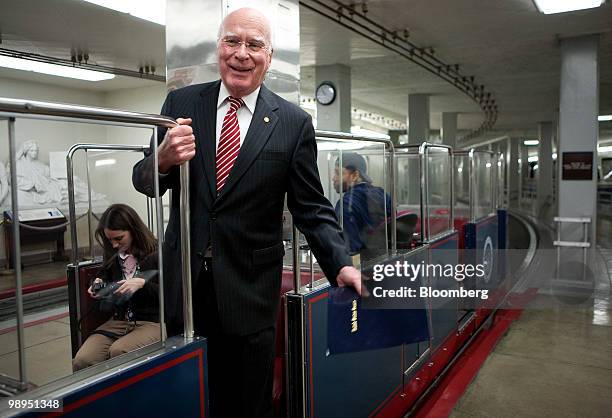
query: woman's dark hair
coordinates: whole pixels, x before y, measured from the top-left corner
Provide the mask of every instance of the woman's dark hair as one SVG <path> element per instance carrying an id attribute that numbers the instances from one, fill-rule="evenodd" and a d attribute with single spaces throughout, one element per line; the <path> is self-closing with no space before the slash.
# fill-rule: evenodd
<path id="1" fill-rule="evenodd" d="M 107 269 L 113 262 L 116 251 L 112 246 L 111 242 L 107 239 L 104 233 L 104 229 L 130 231 L 132 238 L 131 253 L 138 261 L 142 261 L 145 257 L 152 253 L 156 250 L 157 244 L 156 238 L 148 228 L 142 221 L 134 209 L 127 205 L 123 204 L 113 204 L 106 209 L 99 221 L 98 226 L 95 232 L 96 239 L 103 249 L 103 267 Z"/>

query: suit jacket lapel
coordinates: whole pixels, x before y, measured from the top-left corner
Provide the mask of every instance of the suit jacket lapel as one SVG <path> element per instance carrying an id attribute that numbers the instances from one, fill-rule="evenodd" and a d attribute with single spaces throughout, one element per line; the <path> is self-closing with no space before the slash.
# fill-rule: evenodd
<path id="1" fill-rule="evenodd" d="M 198 157 L 199 157 L 205 172 L 208 182 L 209 189 L 213 202 L 216 198 L 216 170 L 215 166 L 216 154 L 216 124 L 217 102 L 220 86 L 220 81 L 214 82 L 209 88 L 201 92 L 202 99 L 199 104 L 199 109 L 196 109 L 196 117 L 201 118 L 201 124 L 198 125 L 199 128 L 197 133 L 198 141 L 196 148 Z"/>
<path id="2" fill-rule="evenodd" d="M 268 140 L 278 120 L 278 116 L 274 112 L 278 107 L 274 98 L 268 89 L 262 85 L 248 132 L 242 145 L 238 156 L 218 199 L 219 200 L 229 192 L 245 173 L 254 161 Z"/>

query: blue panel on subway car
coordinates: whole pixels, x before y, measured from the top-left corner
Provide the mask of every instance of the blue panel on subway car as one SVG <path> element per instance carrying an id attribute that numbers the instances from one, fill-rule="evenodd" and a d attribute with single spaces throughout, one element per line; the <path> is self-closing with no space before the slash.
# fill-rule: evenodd
<path id="1" fill-rule="evenodd" d="M 106 418 L 114 416 L 169 416 L 192 417 L 209 416 L 207 403 L 208 395 L 206 339 L 200 339 L 186 343 L 182 337 L 174 337 L 167 340 L 167 347 L 176 347 L 158 355 L 154 353 L 147 359 L 134 365 L 128 365 L 114 373 L 78 387 L 61 397 L 63 401 L 63 416 L 68 417 Z M 28 413 L 20 416 L 45 416 L 47 413 Z"/>
<path id="2" fill-rule="evenodd" d="M 456 298 L 431 298 L 429 305 L 431 308 L 432 346 L 434 350 L 453 332 L 455 332 L 457 325 L 457 318 L 458 302 Z M 456 266 L 458 261 L 458 234 L 455 232 L 440 238 L 430 243 L 428 265 L 431 266 Z M 452 290 L 458 288 L 458 283 L 453 277 L 449 278 L 432 275 L 428 279 L 428 283 L 432 290 Z"/>
<path id="3" fill-rule="evenodd" d="M 307 390 L 306 403 L 307 416 L 326 417 L 338 417 L 338 411 L 342 411 L 342 416 L 358 417 L 366 416 L 380 406 L 401 384 L 401 352 L 401 346 L 332 355 L 328 351 L 328 300 L 330 287 L 326 286 L 304 295 L 305 341 L 306 381 Z"/>

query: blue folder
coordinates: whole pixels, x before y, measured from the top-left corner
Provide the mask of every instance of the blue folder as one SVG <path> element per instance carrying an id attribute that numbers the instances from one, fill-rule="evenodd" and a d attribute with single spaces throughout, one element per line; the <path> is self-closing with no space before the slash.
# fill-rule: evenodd
<path id="1" fill-rule="evenodd" d="M 361 298 L 352 288 L 338 288 L 334 287 L 329 290 L 328 307 L 328 348 L 330 354 L 346 353 L 386 348 L 400 345 L 404 343 L 412 343 L 430 340 L 428 325 L 427 316 L 424 300 L 421 309 L 363 309 Z"/>

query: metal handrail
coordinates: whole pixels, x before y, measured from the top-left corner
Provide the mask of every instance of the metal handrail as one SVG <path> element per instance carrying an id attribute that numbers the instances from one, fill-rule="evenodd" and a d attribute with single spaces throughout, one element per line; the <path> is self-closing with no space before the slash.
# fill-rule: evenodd
<path id="1" fill-rule="evenodd" d="M 358 141 L 384 144 L 386 149 L 388 149 L 393 162 L 394 150 L 394 145 L 392 141 L 388 139 L 375 138 L 361 135 L 357 135 L 346 133 L 321 130 L 315 130 L 315 139 L 319 138 L 323 139 L 347 141 Z M 395 176 L 392 161 L 389 173 L 391 188 L 390 186 L 391 198 L 393 203 L 391 209 L 391 245 L 393 250 L 397 249 L 396 219 L 397 211 L 395 205 L 397 198 L 395 184 Z M 301 272 L 299 256 L 299 241 L 296 227 L 294 224 L 293 231 L 294 231 L 292 240 L 293 252 L 293 261 L 294 267 L 293 271 L 294 283 L 294 292 L 297 293 L 301 286 Z M 310 269 L 311 283 L 313 282 L 313 268 Z"/>
<path id="2" fill-rule="evenodd" d="M 14 218 L 19 220 L 15 152 L 15 117 L 28 118 L 141 127 L 153 128 L 153 144 L 154 168 L 159 166 L 157 151 L 158 146 L 157 127 L 171 128 L 177 126 L 177 121 L 166 116 L 87 106 L 6 98 L 0 98 L 0 117 L 8 118 L 12 210 Z M 185 337 L 193 338 L 193 326 L 191 292 L 191 285 L 189 229 L 189 166 L 187 162 L 180 166 L 181 206 L 181 221 L 183 273 L 183 288 L 189 291 L 184 293 Z M 19 222 L 13 222 L 16 285 L 17 323 L 20 383 L 24 389 L 27 385 L 23 328 L 23 303 L 21 266 L 18 260 L 21 256 L 20 247 Z M 162 206 L 159 194 L 159 176 L 154 175 L 157 213 L 162 214 Z M 163 233 L 163 216 L 157 216 L 158 241 Z M 159 251 L 160 281 L 160 288 L 163 288 L 162 268 L 163 266 L 162 251 Z"/>
<path id="3" fill-rule="evenodd" d="M 0 113 L 4 116 L 9 113 L 13 116 L 17 115 L 28 118 L 44 119 L 48 117 L 55 120 L 62 118 L 78 121 L 89 122 L 94 121 L 113 124 L 122 123 L 137 125 L 149 125 L 170 128 L 177 125 L 173 118 L 165 116 L 153 114 L 149 114 L 98 107 L 30 100 L 16 99 L 0 97 Z"/>
<path id="4" fill-rule="evenodd" d="M 79 261 L 78 252 L 78 246 L 76 218 L 76 206 L 74 184 L 74 168 L 73 159 L 74 155 L 78 150 L 93 151 L 102 151 L 106 150 L 123 151 L 129 151 L 144 152 L 149 149 L 149 145 L 129 145 L 107 144 L 94 144 L 85 143 L 81 144 L 76 144 L 70 147 L 66 156 L 68 188 L 70 226 L 72 242 L 72 261 L 76 267 Z M 89 227 L 90 243 L 90 255 L 92 259 L 94 258 L 93 247 L 93 235 L 90 221 Z M 89 199 L 88 206 L 88 219 L 91 219 L 92 210 L 91 199 Z"/>

